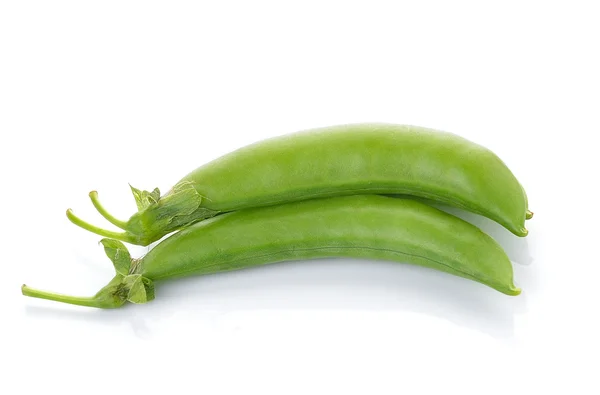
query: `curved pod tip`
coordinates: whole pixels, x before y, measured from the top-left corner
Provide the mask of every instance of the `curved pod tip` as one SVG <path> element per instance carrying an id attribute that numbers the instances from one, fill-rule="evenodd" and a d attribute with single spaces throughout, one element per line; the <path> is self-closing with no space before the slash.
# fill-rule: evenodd
<path id="1" fill-rule="evenodd" d="M 520 229 L 518 236 L 522 237 L 526 237 L 528 234 L 528 229 L 524 227 Z"/>
<path id="2" fill-rule="evenodd" d="M 513 287 L 511 288 L 505 292 L 507 295 L 512 296 L 516 296 L 520 295 L 522 291 L 521 288 L 517 287 Z"/>
<path id="3" fill-rule="evenodd" d="M 526 213 L 526 219 L 528 220 L 533 218 L 534 214 L 532 211 L 527 210 Z"/>

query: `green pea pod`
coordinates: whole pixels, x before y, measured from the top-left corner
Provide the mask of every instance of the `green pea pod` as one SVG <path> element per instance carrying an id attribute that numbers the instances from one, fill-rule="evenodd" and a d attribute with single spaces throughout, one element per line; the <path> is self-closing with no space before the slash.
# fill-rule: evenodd
<path id="1" fill-rule="evenodd" d="M 235 270 L 283 261 L 332 257 L 365 258 L 410 263 L 435 269 L 481 283 L 508 295 L 519 295 L 520 289 L 514 286 L 512 264 L 498 243 L 475 226 L 453 215 L 414 200 L 373 195 L 356 195 L 343 197 L 315 199 L 275 206 L 249 209 L 228 213 L 197 223 L 174 234 L 158 244 L 141 259 L 131 261 L 128 271 L 123 270 L 123 259 L 130 256 L 124 245 L 116 240 L 104 239 L 102 243 L 117 272 L 115 279 L 95 296 L 88 298 L 71 297 L 22 287 L 25 295 L 94 307 L 119 307 L 127 301 L 141 303 L 154 298 L 154 281 Z"/>
<path id="2" fill-rule="evenodd" d="M 178 229 L 221 213 L 315 198 L 361 194 L 405 194 L 431 199 L 483 215 L 499 223 L 518 236 L 525 236 L 527 232 L 524 223 L 532 214 L 528 209 L 526 193 L 508 167 L 490 150 L 453 134 L 412 126 L 385 124 L 352 124 L 309 130 L 261 141 L 230 153 L 200 167 L 183 178 L 163 197 L 157 188 L 151 192 L 132 189 L 139 209 L 128 221 L 121 221 L 111 216 L 101 205 L 95 192 L 89 195 L 101 215 L 125 232 L 114 232 L 102 229 L 85 222 L 68 210 L 67 215 L 72 222 L 97 234 L 140 245 L 147 245 Z"/>

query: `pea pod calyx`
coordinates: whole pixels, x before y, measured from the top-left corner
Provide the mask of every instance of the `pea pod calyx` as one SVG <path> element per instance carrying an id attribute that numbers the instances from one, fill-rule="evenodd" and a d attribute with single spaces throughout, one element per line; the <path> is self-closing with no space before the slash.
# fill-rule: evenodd
<path id="1" fill-rule="evenodd" d="M 23 295 L 75 305 L 108 309 L 120 307 L 127 302 L 138 304 L 149 302 L 155 298 L 154 285 L 152 281 L 140 273 L 139 260 L 132 259 L 126 247 L 119 241 L 112 239 L 101 239 L 106 254 L 113 263 L 116 274 L 110 282 L 93 296 L 89 297 L 82 297 L 60 294 L 31 288 L 24 284 L 21 288 Z"/>
<path id="2" fill-rule="evenodd" d="M 148 245 L 164 236 L 189 224 L 215 216 L 218 211 L 200 207 L 203 199 L 190 183 L 181 182 L 165 195 L 161 197 L 159 188 L 155 188 L 152 192 L 139 190 L 130 185 L 138 210 L 128 221 L 120 220 L 112 216 L 101 204 L 96 191 L 92 191 L 89 195 L 94 206 L 101 215 L 111 223 L 124 231 L 116 232 L 100 228 L 85 221 L 74 214 L 71 209 L 67 210 L 67 216 L 70 221 L 80 227 L 102 236 L 138 245 Z"/>

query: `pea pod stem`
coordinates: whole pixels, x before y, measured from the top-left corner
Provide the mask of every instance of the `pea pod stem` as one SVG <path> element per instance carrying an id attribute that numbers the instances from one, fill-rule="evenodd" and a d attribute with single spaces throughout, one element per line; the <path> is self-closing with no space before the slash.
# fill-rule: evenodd
<path id="1" fill-rule="evenodd" d="M 21 288 L 23 295 L 37 298 L 60 302 L 75 305 L 90 307 L 100 307 L 100 305 L 95 297 L 80 297 L 67 295 L 40 290 L 28 287 L 27 285 L 23 284 Z"/>
<path id="2" fill-rule="evenodd" d="M 97 191 L 92 191 L 88 194 L 94 206 L 101 215 L 111 223 L 121 229 L 126 230 L 127 225 L 127 221 L 123 221 L 116 218 L 109 213 L 102 205 L 99 200 Z"/>
<path id="3" fill-rule="evenodd" d="M 128 232 L 117 232 L 104 229 L 93 225 L 83 220 L 74 214 L 72 210 L 68 209 L 66 213 L 69 220 L 76 225 L 82 228 L 91 232 L 102 236 L 133 243 L 136 241 Z"/>

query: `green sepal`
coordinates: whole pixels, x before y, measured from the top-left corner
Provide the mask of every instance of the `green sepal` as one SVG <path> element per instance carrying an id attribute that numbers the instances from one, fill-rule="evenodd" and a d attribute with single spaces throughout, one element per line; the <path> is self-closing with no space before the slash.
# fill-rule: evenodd
<path id="1" fill-rule="evenodd" d="M 123 282 L 124 276 L 120 274 L 116 274 L 114 278 L 93 297 L 99 305 L 95 307 L 106 308 L 113 308 L 122 306 L 126 301 L 127 289 L 123 286 Z"/>
<path id="2" fill-rule="evenodd" d="M 151 301 L 155 299 L 155 291 L 154 282 L 151 280 L 147 278 L 142 276 L 142 281 L 145 289 L 146 295 L 146 299 L 147 301 Z"/>
<path id="3" fill-rule="evenodd" d="M 160 192 L 159 188 L 155 188 L 152 192 L 137 189 L 130 185 L 131 190 L 135 199 L 138 211 L 142 211 L 148 207 L 157 204 L 160 199 Z"/>
<path id="4" fill-rule="evenodd" d="M 154 197 L 146 199 L 142 197 L 142 203 L 152 201 L 152 204 L 147 204 L 130 218 L 127 224 L 127 232 L 138 237 L 137 243 L 147 245 L 174 231 L 198 221 L 215 216 L 219 212 L 201 207 L 203 198 L 194 187 L 192 183 L 187 182 L 183 182 L 176 185 L 166 194 L 154 202 Z M 138 192 L 143 195 L 145 192 Z"/>
<path id="5" fill-rule="evenodd" d="M 138 304 L 146 303 L 154 299 L 154 286 L 152 281 L 138 274 L 133 274 L 125 277 L 122 282 L 124 287 L 128 289 L 127 301 Z"/>
<path id="6" fill-rule="evenodd" d="M 130 254 L 128 250 L 123 243 L 117 240 L 105 238 L 99 242 L 104 246 L 104 250 L 106 254 L 113 264 L 117 273 L 123 276 L 127 276 L 130 272 L 132 261 Z"/>
<path id="7" fill-rule="evenodd" d="M 159 216 L 157 216 L 159 220 L 162 220 L 171 224 L 179 218 L 186 217 L 198 210 L 202 201 L 202 198 L 193 186 L 186 184 L 177 184 L 170 193 L 164 196 L 159 202 L 157 206 L 161 211 Z"/>
<path id="8" fill-rule="evenodd" d="M 67 216 L 71 222 L 89 231 L 105 237 L 133 244 L 146 246 L 159 240 L 170 233 L 199 221 L 218 215 L 219 211 L 209 209 L 200 205 L 205 198 L 196 189 L 194 183 L 187 181 L 182 181 L 175 185 L 171 190 L 161 197 L 159 189 L 155 189 L 151 192 L 139 190 L 129 185 L 135 198 L 138 211 L 130 217 L 128 221 L 119 220 L 106 211 L 97 198 L 97 193 L 90 194 L 95 207 L 110 222 L 123 230 L 123 232 L 117 232 L 97 227 L 75 216 L 71 210 L 67 210 Z M 118 273 L 127 274 L 123 270 L 124 260 L 115 266 Z M 113 249 L 122 250 L 121 246 L 108 246 Z M 114 256 L 112 252 L 109 256 L 112 260 Z"/>

